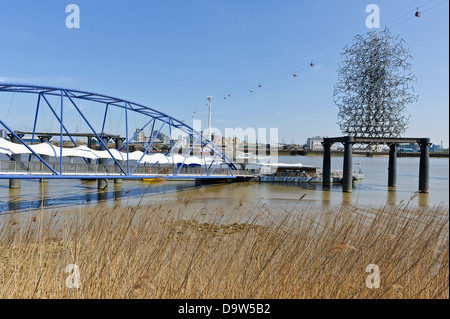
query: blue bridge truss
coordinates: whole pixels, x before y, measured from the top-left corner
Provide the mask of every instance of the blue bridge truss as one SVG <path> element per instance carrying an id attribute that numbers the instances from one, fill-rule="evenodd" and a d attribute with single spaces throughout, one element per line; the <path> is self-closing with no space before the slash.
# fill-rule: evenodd
<path id="1" fill-rule="evenodd" d="M 230 178 L 236 178 L 236 167 L 220 148 L 202 134 L 183 122 L 155 109 L 123 99 L 90 92 L 61 88 L 31 85 L 0 83 L 0 93 L 8 93 L 36 95 L 37 99 L 34 117 L 33 131 L 29 132 L 32 146 L 37 133 L 36 126 L 40 110 L 47 106 L 58 121 L 60 144 L 60 155 L 57 161 L 51 162 L 48 157 L 40 155 L 24 140 L 24 135 L 7 124 L 4 120 L 0 118 L 0 127 L 4 127 L 13 142 L 24 146 L 29 150 L 26 162 L 19 159 L 21 156 L 8 155 L 10 160 L 0 162 L 0 179 L 97 179 L 101 178 L 114 179 L 135 179 L 164 177 L 169 179 Z M 109 159 L 99 160 L 92 164 L 89 158 L 83 158 L 84 162 L 75 164 L 63 162 L 63 136 L 69 137 L 75 147 L 79 146 L 74 138 L 76 134 L 69 131 L 67 123 L 72 119 L 64 117 L 64 110 L 69 108 L 75 110 L 89 129 L 89 134 L 99 142 L 99 149 L 109 152 Z M 173 129 L 177 129 L 184 133 L 184 142 L 188 141 L 189 146 L 183 150 L 184 161 L 180 162 L 173 161 L 169 164 L 149 164 L 142 161 L 153 145 L 157 136 L 163 128 L 168 129 L 170 135 Z M 115 150 L 108 148 L 108 137 L 105 131 L 105 124 L 108 114 L 112 108 L 118 108 L 125 112 L 123 123 L 126 133 L 123 137 L 115 136 L 116 140 L 115 149 L 122 153 L 125 160 L 120 160 L 113 155 Z M 94 124 L 90 123 L 79 104 L 79 100 L 92 101 L 96 107 L 104 107 L 102 126 L 99 130 L 94 129 Z M 151 132 L 159 132 L 150 137 L 140 160 L 130 160 L 130 144 L 136 141 L 136 137 L 146 128 L 151 128 Z M 133 112 L 144 116 L 146 123 L 133 134 L 129 134 L 129 117 Z M 195 147 L 201 151 L 200 155 L 203 160 L 202 165 L 190 166 L 185 163 Z M 163 155 L 173 159 L 174 152 L 182 141 L 175 141 L 170 137 L 170 150 Z M 57 105 L 50 103 L 50 96 L 57 96 L 60 101 Z M 206 154 L 210 155 L 207 163 Z"/>

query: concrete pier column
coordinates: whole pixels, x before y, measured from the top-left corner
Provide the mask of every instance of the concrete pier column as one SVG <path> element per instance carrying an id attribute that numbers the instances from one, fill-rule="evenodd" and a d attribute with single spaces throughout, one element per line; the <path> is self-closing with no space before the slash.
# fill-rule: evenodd
<path id="1" fill-rule="evenodd" d="M 352 181 L 353 177 L 352 166 L 352 146 L 354 142 L 354 138 L 350 136 L 346 136 L 344 142 L 343 141 L 344 147 L 344 151 L 343 172 L 343 192 L 352 192 Z"/>
<path id="2" fill-rule="evenodd" d="M 107 180 L 105 179 L 97 179 L 97 188 L 101 190 L 106 189 L 108 186 Z"/>
<path id="3" fill-rule="evenodd" d="M 118 151 L 123 145 L 123 141 L 124 142 L 126 138 L 117 137 L 113 139 L 115 143 L 115 147 Z M 123 182 L 123 179 L 116 179 L 113 181 L 117 184 L 119 184 Z M 118 161 L 121 165 L 122 165 L 122 161 Z M 115 164 L 116 166 L 118 165 L 116 164 Z M 117 169 L 119 169 L 118 167 Z"/>
<path id="4" fill-rule="evenodd" d="M 14 189 L 20 188 L 21 186 L 21 180 L 19 179 L 10 179 L 9 182 L 9 188 Z M 12 166 L 12 168 L 17 167 L 17 162 L 20 162 L 21 160 L 21 155 L 19 154 L 15 154 L 11 155 L 11 161 L 13 161 Z M 12 143 L 22 144 L 21 143 L 13 134 L 8 134 L 8 136 L 10 139 Z M 24 134 L 16 134 L 19 138 L 23 138 Z"/>
<path id="5" fill-rule="evenodd" d="M 428 193 L 429 191 L 429 146 L 431 145 L 430 140 L 429 138 L 424 138 L 417 141 L 420 147 L 420 153 L 419 176 L 419 192 L 422 193 Z"/>
<path id="6" fill-rule="evenodd" d="M 322 143 L 324 149 L 323 158 L 323 165 L 322 184 L 323 188 L 330 188 L 331 184 L 331 145 L 334 144 L 327 139 L 329 138 L 324 138 L 324 140 Z"/>
<path id="7" fill-rule="evenodd" d="M 38 137 L 41 143 L 46 143 L 51 141 L 52 136 L 48 135 L 47 135 L 38 136 Z M 49 163 L 50 159 L 50 156 L 46 155 L 41 155 L 41 158 L 48 163 Z M 41 182 L 48 182 L 48 180 L 46 179 L 41 178 L 40 181 Z"/>
<path id="8" fill-rule="evenodd" d="M 388 187 L 396 187 L 397 167 L 397 144 L 390 144 L 389 146 L 390 150 L 389 155 L 388 179 Z"/>
<path id="9" fill-rule="evenodd" d="M 98 189 L 106 189 L 108 186 L 107 180 L 105 179 L 97 179 Z M 101 158 L 100 160 L 99 158 L 99 165 L 102 165 L 106 163 L 109 160 L 105 158 Z M 107 145 L 109 141 L 109 137 L 104 136 L 103 138 L 102 136 L 102 140 L 105 145 Z M 100 148 L 99 146 L 99 150 L 106 150 L 106 149 L 99 141 Z"/>

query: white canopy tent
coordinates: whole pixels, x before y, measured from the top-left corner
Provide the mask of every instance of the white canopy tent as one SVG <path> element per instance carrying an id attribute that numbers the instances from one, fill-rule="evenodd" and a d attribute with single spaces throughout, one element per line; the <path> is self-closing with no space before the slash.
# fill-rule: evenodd
<path id="1" fill-rule="evenodd" d="M 129 160 L 137 161 L 141 159 L 141 163 L 158 164 L 180 164 L 184 162 L 185 165 L 195 164 L 200 165 L 209 164 L 214 161 L 214 157 L 207 157 L 203 159 L 193 156 L 186 158 L 178 154 L 168 154 L 167 156 L 161 153 L 144 155 L 144 153 L 140 151 L 135 151 L 128 154 Z M 127 154 L 116 149 L 102 150 L 93 150 L 85 146 L 79 146 L 74 148 L 62 148 L 62 157 L 76 157 L 92 159 L 112 159 L 112 155 L 116 159 L 122 161 L 127 161 Z M 33 154 L 24 144 L 13 143 L 2 138 L 0 138 L 0 154 L 12 155 L 15 154 Z M 52 144 L 47 142 L 33 145 L 28 145 L 37 155 L 45 155 L 53 157 L 60 157 L 61 153 L 60 147 L 55 146 Z M 222 160 L 217 161 L 222 162 Z"/>

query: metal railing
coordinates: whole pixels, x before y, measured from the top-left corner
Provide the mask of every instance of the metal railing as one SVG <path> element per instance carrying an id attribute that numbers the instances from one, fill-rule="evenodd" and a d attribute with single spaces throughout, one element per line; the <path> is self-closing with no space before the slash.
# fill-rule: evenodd
<path id="1" fill-rule="evenodd" d="M 153 166 L 141 164 L 134 171 L 132 175 L 137 176 L 153 176 L 157 175 L 162 176 L 175 176 L 179 177 L 186 176 L 258 176 L 258 171 L 244 170 L 233 170 L 232 174 L 228 168 L 215 168 L 213 172 L 208 175 L 208 173 L 205 167 L 192 167 L 184 166 L 178 171 L 179 168 L 175 165 L 157 165 Z M 108 165 L 98 164 L 74 163 L 63 163 L 61 172 L 60 162 L 50 162 L 49 164 L 55 171 L 64 175 L 77 176 L 123 176 L 125 175 L 117 165 L 112 164 Z M 0 175 L 35 175 L 42 176 L 55 174 L 42 162 L 0 161 Z M 122 166 L 126 171 L 126 166 Z M 130 167 L 130 171 L 135 167 Z"/>

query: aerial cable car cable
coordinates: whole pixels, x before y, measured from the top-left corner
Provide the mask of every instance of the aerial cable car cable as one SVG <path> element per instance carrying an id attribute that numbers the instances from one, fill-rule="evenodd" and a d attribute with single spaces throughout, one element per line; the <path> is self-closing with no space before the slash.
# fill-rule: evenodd
<path id="1" fill-rule="evenodd" d="M 320 49 L 315 51 L 316 53 L 322 51 L 337 43 L 340 43 L 344 38 L 347 42 L 349 37 L 353 38 L 355 34 L 351 34 L 326 46 Z M 307 55 L 288 64 L 281 68 L 280 69 L 284 69 L 293 64 L 297 62 L 306 59 L 309 55 L 309 57 L 315 55 L 314 51 L 313 53 Z M 398 13 L 403 11 L 404 9 L 409 8 L 410 8 L 411 4 L 408 5 L 396 10 L 387 16 L 387 18 L 394 16 Z M 244 84 L 233 87 L 233 90 L 244 86 L 249 86 L 247 85 L 251 84 L 255 82 L 246 82 L 248 83 Z M 279 78 L 284 77 L 280 75 L 282 74 L 278 74 L 269 78 L 270 82 L 273 78 Z M 391 22 L 393 22 L 404 16 L 409 15 L 409 13 L 405 13 L 399 17 L 397 17 Z M 426 3 L 422 5 L 425 6 L 437 0 L 431 0 Z M 266 73 L 266 75 L 269 75 L 275 73 L 275 71 L 273 72 Z M 291 73 L 292 75 L 292 71 L 289 72 L 285 71 L 287 72 L 283 72 L 283 74 L 287 74 Z M 335 50 L 339 50 L 343 49 L 342 48 L 341 46 Z M 422 1 L 420 0 L 415 2 L 417 3 L 416 4 Z M 395 26 L 402 24 L 403 22 L 400 23 Z M 268 80 L 264 80 L 265 83 Z M 388 22 L 385 26 L 389 24 Z M 326 55 L 328 56 L 328 52 Z M 442 3 L 445 2 L 444 0 Z"/>
<path id="2" fill-rule="evenodd" d="M 335 44 L 342 42 L 344 40 L 348 41 L 348 38 L 352 38 L 354 37 L 354 33 L 352 33 L 331 43 L 324 47 L 293 61 L 282 67 L 277 70 L 280 70 L 288 68 L 292 69 L 291 65 L 295 64 L 298 62 L 306 60 L 320 52 L 334 45 Z M 399 12 L 403 12 L 405 8 L 406 9 L 411 7 L 411 4 L 408 5 L 397 10 L 386 17 L 390 17 L 397 14 Z M 232 87 L 231 91 L 235 89 L 235 88 L 239 88 L 243 86 L 247 86 L 255 82 L 247 82 L 240 85 L 238 85 L 234 87 Z M 268 76 L 278 71 L 274 71 L 265 74 Z M 436 1 L 437 0 L 430 0 L 427 4 L 431 2 Z M 423 0 L 420 0 L 415 3 L 418 3 L 422 1 Z M 403 15 L 408 15 L 411 13 L 407 13 Z M 402 18 L 397 16 L 396 21 L 398 18 Z M 288 73 L 292 73 L 291 71 Z"/>
<path id="3" fill-rule="evenodd" d="M 405 16 L 409 16 L 409 18 L 394 25 L 390 28 L 396 27 L 408 21 L 412 18 L 409 12 L 396 17 L 391 21 L 387 22 L 384 26 L 386 28 L 390 24 Z M 266 80 L 259 82 L 262 83 L 266 83 L 270 81 L 284 77 L 288 74 L 292 75 L 292 71 L 286 71 L 273 76 Z M 326 58 L 314 59 L 317 61 L 321 61 L 326 59 L 334 55 L 336 53 L 330 54 L 330 52 L 339 52 L 343 49 L 341 44 L 339 47 L 334 49 L 322 56 Z M 323 51 L 324 49 L 328 48 L 333 45 L 339 43 L 344 39 L 348 39 L 349 37 L 353 38 L 355 34 L 353 34 L 339 40 L 335 41 L 327 46 L 316 51 L 317 52 Z M 393 17 L 404 10 L 399 9 L 387 16 L 388 17 Z M 426 10 L 431 10 L 431 9 L 440 5 L 448 1 L 444 0 L 429 8 Z M 426 3 L 422 5 L 422 7 L 427 6 L 437 0 L 431 0 Z M 282 68 L 283 69 L 290 65 L 294 64 L 296 62 L 291 62 L 291 63 Z M 410 5 L 403 7 L 406 8 L 411 7 L 411 3 Z M 301 60 L 305 60 L 306 56 L 300 59 Z M 415 3 L 421 2 L 420 0 Z M 422 12 L 426 12 L 423 9 Z M 311 54 L 307 56 L 313 56 Z M 238 86 L 234 88 L 238 88 Z M 269 75 L 270 73 L 266 74 Z"/>

